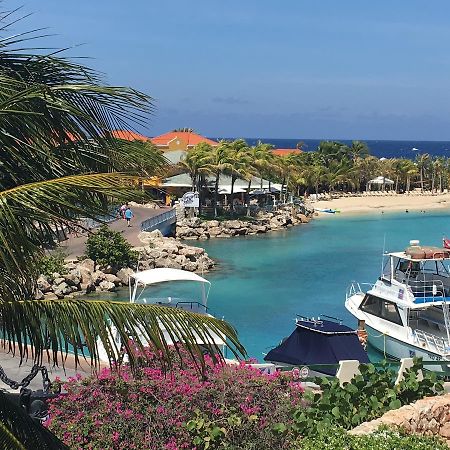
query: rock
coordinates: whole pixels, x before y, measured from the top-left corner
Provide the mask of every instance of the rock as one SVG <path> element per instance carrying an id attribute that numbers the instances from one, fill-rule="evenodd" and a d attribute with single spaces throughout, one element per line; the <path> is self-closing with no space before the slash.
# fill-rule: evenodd
<path id="1" fill-rule="evenodd" d="M 204 249 L 199 247 L 189 246 L 185 246 L 180 249 L 179 252 L 180 255 L 184 255 L 189 258 L 198 256 L 204 253 Z"/>
<path id="2" fill-rule="evenodd" d="M 306 215 L 302 214 L 298 214 L 297 216 L 301 223 L 309 223 L 309 219 Z"/>
<path id="3" fill-rule="evenodd" d="M 441 427 L 438 434 L 447 439 L 450 439 L 450 422 L 445 422 Z"/>
<path id="4" fill-rule="evenodd" d="M 218 227 L 220 226 L 220 222 L 216 220 L 211 220 L 206 222 L 206 227 L 209 228 L 213 228 Z"/>
<path id="5" fill-rule="evenodd" d="M 38 289 L 35 294 L 34 296 L 35 300 L 41 300 L 45 298 L 45 294 L 40 290 Z"/>
<path id="6" fill-rule="evenodd" d="M 55 293 L 51 292 L 48 292 L 44 294 L 44 299 L 47 300 L 57 300 L 58 298 L 58 297 Z"/>
<path id="7" fill-rule="evenodd" d="M 37 283 L 37 287 L 41 292 L 46 293 L 50 291 L 51 289 L 51 285 L 48 281 L 47 277 L 46 277 L 42 275 L 38 278 Z"/>
<path id="8" fill-rule="evenodd" d="M 99 283 L 99 288 L 104 291 L 109 291 L 111 292 L 115 290 L 116 288 L 115 284 L 112 282 L 105 280 L 104 280 Z"/>
<path id="9" fill-rule="evenodd" d="M 134 271 L 130 268 L 121 268 L 116 274 L 117 277 L 123 285 L 128 285 L 129 283 L 129 277 Z"/>
<path id="10" fill-rule="evenodd" d="M 72 291 L 71 287 L 67 284 L 68 283 L 63 282 L 58 285 L 53 287 L 54 294 L 58 296 L 58 298 L 63 298 L 64 296 L 65 295 L 70 294 Z"/>
<path id="11" fill-rule="evenodd" d="M 91 271 L 92 272 L 94 272 L 95 268 L 95 264 L 93 260 L 88 258 L 86 259 L 85 259 L 79 263 L 79 267 L 82 267 L 87 269 Z"/>
<path id="12" fill-rule="evenodd" d="M 73 273 L 69 273 L 69 274 L 64 275 L 64 281 L 70 286 L 76 286 L 80 284 L 80 278 L 74 274 Z"/>
<path id="13" fill-rule="evenodd" d="M 222 228 L 220 227 L 212 227 L 208 229 L 209 233 L 211 237 L 215 237 L 221 234 L 222 232 Z"/>
<path id="14" fill-rule="evenodd" d="M 121 282 L 119 278 L 116 275 L 112 274 L 105 274 L 104 280 L 111 282 L 116 286 L 118 286 Z"/>
<path id="15" fill-rule="evenodd" d="M 61 277 L 59 277 L 54 279 L 53 284 L 55 286 L 57 286 L 63 283 L 64 281 L 65 283 L 65 278 Z"/>
<path id="16" fill-rule="evenodd" d="M 100 271 L 96 271 L 92 273 L 92 282 L 96 285 L 98 286 L 100 283 L 106 279 L 106 274 Z"/>
<path id="17" fill-rule="evenodd" d="M 168 268 L 181 269 L 181 265 L 177 262 L 174 260 L 166 258 L 160 258 L 155 261 L 155 267 L 158 268 Z"/>

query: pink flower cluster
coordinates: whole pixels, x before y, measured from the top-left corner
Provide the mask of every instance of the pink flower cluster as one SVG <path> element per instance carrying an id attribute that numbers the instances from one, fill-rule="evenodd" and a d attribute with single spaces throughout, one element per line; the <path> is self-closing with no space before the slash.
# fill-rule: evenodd
<path id="1" fill-rule="evenodd" d="M 269 448 L 285 448 L 285 438 L 273 432 L 271 425 L 282 422 L 291 423 L 293 411 L 302 401 L 302 390 L 292 377 L 282 374 L 266 375 L 246 365 L 225 366 L 214 362 L 211 358 L 205 356 L 206 376 L 200 376 L 195 364 L 185 354 L 182 360 L 174 350 L 172 371 L 165 373 L 157 356 L 148 351 L 146 365 L 133 375 L 127 368 L 117 371 L 103 369 L 96 377 L 83 380 L 75 378 L 63 385 L 66 392 L 50 403 L 50 417 L 46 424 L 55 433 L 71 448 L 84 449 L 102 448 L 107 449 L 138 449 L 145 448 L 175 450 L 195 447 L 186 426 L 187 422 L 195 418 L 198 412 L 207 420 L 222 426 L 231 415 L 240 416 L 242 426 L 233 428 L 226 438 L 232 440 L 230 447 L 238 443 L 240 448 L 246 448 L 246 443 L 263 443 Z"/>

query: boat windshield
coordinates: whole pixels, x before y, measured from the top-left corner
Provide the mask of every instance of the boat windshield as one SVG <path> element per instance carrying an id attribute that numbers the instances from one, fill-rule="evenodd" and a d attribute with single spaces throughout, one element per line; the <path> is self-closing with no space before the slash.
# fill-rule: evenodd
<path id="1" fill-rule="evenodd" d="M 383 279 L 395 280 L 410 287 L 415 297 L 420 296 L 434 296 L 448 297 L 450 294 L 450 274 L 447 259 L 440 260 L 436 259 L 413 260 L 389 255 L 383 269 Z"/>

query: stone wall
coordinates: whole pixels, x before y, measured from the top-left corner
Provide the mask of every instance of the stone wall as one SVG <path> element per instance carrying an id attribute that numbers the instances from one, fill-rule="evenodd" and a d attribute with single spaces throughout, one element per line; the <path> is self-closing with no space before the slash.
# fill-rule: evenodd
<path id="1" fill-rule="evenodd" d="M 311 212 L 302 213 L 296 207 L 290 206 L 285 206 L 271 212 L 260 211 L 255 218 L 251 217 L 245 219 L 227 220 L 222 221 L 214 220 L 205 221 L 198 218 L 191 218 L 178 220 L 176 228 L 176 237 L 180 239 L 195 240 L 204 240 L 212 238 L 226 238 L 235 236 L 252 235 L 260 234 L 289 227 L 300 224 L 309 222 L 311 216 Z"/>
<path id="2" fill-rule="evenodd" d="M 135 271 L 128 267 L 117 269 L 110 267 L 96 267 L 93 260 L 88 259 L 83 260 L 74 260 L 66 263 L 64 274 L 55 273 L 50 276 L 41 275 L 37 282 L 36 299 L 44 299 L 71 298 L 93 292 L 100 291 L 114 291 L 121 286 L 127 286 L 129 275 Z M 139 253 L 139 270 L 165 267 L 203 273 L 208 271 L 216 264 L 207 254 L 204 249 L 186 245 L 172 238 L 166 238 L 158 231 L 148 232 L 140 232 L 139 237 L 143 244 L 142 246 L 133 248 Z"/>
<path id="3" fill-rule="evenodd" d="M 396 410 L 389 411 L 380 418 L 361 424 L 348 433 L 357 435 L 371 433 L 382 425 L 401 427 L 410 432 L 425 435 L 438 435 L 446 439 L 448 444 L 450 444 L 450 394 L 433 397 L 427 397 L 409 405 L 406 405 Z"/>

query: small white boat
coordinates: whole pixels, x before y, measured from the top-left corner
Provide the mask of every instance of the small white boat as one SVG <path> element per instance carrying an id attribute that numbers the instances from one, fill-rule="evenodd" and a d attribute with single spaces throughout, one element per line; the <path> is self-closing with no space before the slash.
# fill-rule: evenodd
<path id="1" fill-rule="evenodd" d="M 211 284 L 209 281 L 195 273 L 177 269 L 165 268 L 157 268 L 138 272 L 131 274 L 129 280 L 129 297 L 130 303 L 152 304 L 165 307 L 176 308 L 195 313 L 208 315 L 209 317 L 213 317 L 209 312 L 207 304 Z M 172 285 L 177 282 L 190 282 L 199 285 L 199 299 L 172 297 L 154 297 L 149 295 L 151 287 L 165 283 Z M 210 338 L 223 354 L 225 354 L 226 338 L 211 331 Z M 167 345 L 174 345 L 171 335 L 160 322 L 160 327 Z M 106 350 L 100 340 L 98 340 L 100 360 L 108 361 Z M 120 337 L 114 327 L 111 327 L 111 334 L 120 348 Z M 197 336 L 197 344 L 204 344 L 203 338 L 197 335 L 193 329 L 194 336 Z M 147 343 L 143 335 L 137 330 L 140 335 L 141 342 Z"/>
<path id="2" fill-rule="evenodd" d="M 398 358 L 422 357 L 426 361 L 442 361 L 443 364 L 424 366 L 428 369 L 440 372 L 450 372 L 450 316 L 449 312 L 450 292 L 450 274 L 449 270 L 450 250 L 445 248 L 420 246 L 419 241 L 410 241 L 410 245 L 405 251 L 386 254 L 387 259 L 380 277 L 374 284 L 353 282 L 347 290 L 345 305 L 349 312 L 359 320 L 359 328 L 365 328 L 368 334 L 368 343 L 387 357 Z"/>

